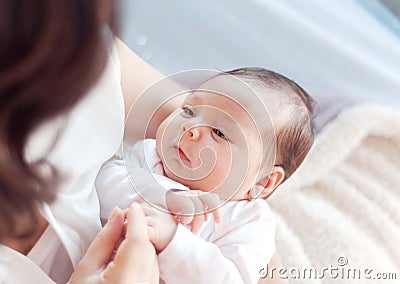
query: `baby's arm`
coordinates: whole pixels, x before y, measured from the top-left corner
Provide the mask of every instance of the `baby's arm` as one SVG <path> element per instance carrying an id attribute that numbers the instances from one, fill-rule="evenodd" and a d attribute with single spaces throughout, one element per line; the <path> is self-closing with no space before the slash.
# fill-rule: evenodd
<path id="1" fill-rule="evenodd" d="M 275 223 L 269 208 L 265 211 L 262 205 L 258 204 L 256 206 L 246 205 L 238 211 L 237 208 L 228 212 L 229 217 L 223 219 L 222 224 L 214 224 L 216 228 L 206 240 L 192 233 L 181 225 L 177 225 L 175 233 L 163 250 L 161 245 L 159 251 L 160 276 L 167 283 L 257 283 L 259 279 L 259 270 L 266 266 L 275 249 L 274 243 Z"/>
<path id="2" fill-rule="evenodd" d="M 144 202 L 142 196 L 161 206 L 165 203 L 163 191 L 167 191 L 157 184 L 152 183 L 153 178 L 149 172 L 139 168 L 130 176 L 138 179 L 134 182 L 141 185 L 141 191 L 140 196 L 134 188 L 129 177 L 126 172 L 124 161 L 120 159 L 116 159 L 105 164 L 101 169 L 96 179 L 96 189 L 98 194 L 100 205 L 102 218 L 107 218 L 115 206 L 117 206 L 124 209 L 134 202 Z"/>
<path id="3" fill-rule="evenodd" d="M 217 208 L 220 203 L 218 195 L 211 193 L 199 193 L 199 191 L 191 191 L 186 187 L 164 176 L 155 173 L 151 173 L 150 169 L 157 169 L 162 172 L 162 166 L 160 160 L 155 152 L 155 140 L 143 140 L 136 143 L 130 148 L 127 151 L 125 160 L 119 159 L 115 159 L 106 163 L 101 169 L 96 180 L 96 187 L 100 202 L 101 212 L 101 217 L 104 218 L 109 215 L 114 207 L 127 208 L 133 202 L 141 203 L 145 201 L 160 208 L 167 208 L 171 212 L 181 216 L 180 222 L 186 224 L 192 224 L 192 231 L 197 231 L 201 227 L 208 214 L 200 214 L 211 209 Z M 215 219 L 219 221 L 220 215 L 219 209 L 211 211 Z M 177 189 L 181 189 L 174 193 L 169 189 Z"/>
<path id="4" fill-rule="evenodd" d="M 155 140 L 142 140 L 129 147 L 125 147 L 124 159 L 120 158 L 116 158 L 103 165 L 96 179 L 96 188 L 100 203 L 102 219 L 107 216 L 116 205 L 124 209 L 129 207 L 132 202 L 136 202 L 141 203 L 145 201 L 160 207 L 166 208 L 166 195 L 167 189 L 160 185 L 166 177 L 151 173 L 150 169 L 155 168 L 160 163 L 155 152 Z"/>

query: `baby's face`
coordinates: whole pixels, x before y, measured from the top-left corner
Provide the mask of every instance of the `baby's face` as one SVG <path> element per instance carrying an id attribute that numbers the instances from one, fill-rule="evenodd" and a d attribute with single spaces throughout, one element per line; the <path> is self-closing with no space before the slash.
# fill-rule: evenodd
<path id="1" fill-rule="evenodd" d="M 248 199 L 248 191 L 255 183 L 263 159 L 264 147 L 260 132 L 256 125 L 254 118 L 257 113 L 252 115 L 247 111 L 255 100 L 250 96 L 242 95 L 236 98 L 211 91 L 203 91 L 199 89 L 186 97 L 181 107 L 169 116 L 160 126 L 157 132 L 157 150 L 163 163 L 165 171 L 168 177 L 193 189 L 216 193 L 223 199 L 239 200 Z M 211 83 L 215 84 L 222 83 L 217 78 Z M 207 86 L 207 90 L 212 89 Z"/>

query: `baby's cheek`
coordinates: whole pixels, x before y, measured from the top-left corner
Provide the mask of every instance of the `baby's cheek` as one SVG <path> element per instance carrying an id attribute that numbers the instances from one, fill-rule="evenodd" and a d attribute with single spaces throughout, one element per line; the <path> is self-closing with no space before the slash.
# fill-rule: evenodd
<path id="1" fill-rule="evenodd" d="M 234 172 L 232 172 L 234 169 L 234 167 L 232 167 L 232 157 L 231 153 L 226 153 L 221 157 L 217 157 L 217 161 L 215 167 L 215 173 L 218 178 L 221 182 L 229 177 L 229 175 L 234 174 Z"/>
<path id="2" fill-rule="evenodd" d="M 167 124 L 168 119 L 167 119 L 163 121 L 159 126 L 156 133 L 156 138 L 157 140 L 161 140 L 162 136 L 163 134 L 164 136 L 164 132 Z"/>

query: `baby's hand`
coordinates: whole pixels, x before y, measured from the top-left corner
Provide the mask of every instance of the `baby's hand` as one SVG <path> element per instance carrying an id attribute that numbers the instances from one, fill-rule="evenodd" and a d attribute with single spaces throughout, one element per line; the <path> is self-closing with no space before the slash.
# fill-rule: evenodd
<path id="1" fill-rule="evenodd" d="M 146 217 L 149 238 L 156 250 L 158 254 L 159 253 L 164 250 L 166 246 L 170 243 L 174 236 L 177 228 L 177 222 L 173 216 L 170 213 L 161 211 L 160 209 L 150 206 L 146 204 L 140 204 L 141 207 Z"/>
<path id="2" fill-rule="evenodd" d="M 218 207 L 222 203 L 218 195 L 214 193 L 204 192 L 199 190 L 181 191 L 174 191 L 172 190 L 167 193 L 166 198 L 167 207 L 171 214 L 175 216 L 178 221 L 183 224 L 191 225 L 191 231 L 196 234 L 201 228 L 204 222 L 208 220 L 208 214 L 212 212 L 214 218 L 217 223 L 220 222 L 221 217 L 221 213 Z"/>

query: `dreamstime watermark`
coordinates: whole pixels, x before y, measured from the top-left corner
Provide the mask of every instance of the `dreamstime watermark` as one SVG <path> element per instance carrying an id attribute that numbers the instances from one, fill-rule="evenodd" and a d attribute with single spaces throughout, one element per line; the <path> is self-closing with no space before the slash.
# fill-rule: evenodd
<path id="1" fill-rule="evenodd" d="M 277 268 L 268 266 L 265 268 L 260 269 L 259 274 L 260 278 L 267 278 L 274 279 L 272 278 L 289 279 L 344 279 L 387 280 L 395 280 L 400 279 L 400 272 L 378 272 L 371 268 L 349 267 L 347 257 L 341 256 L 337 258 L 337 265 L 330 265 L 319 268 L 311 267 L 300 268 L 296 267 L 281 267 Z"/>

